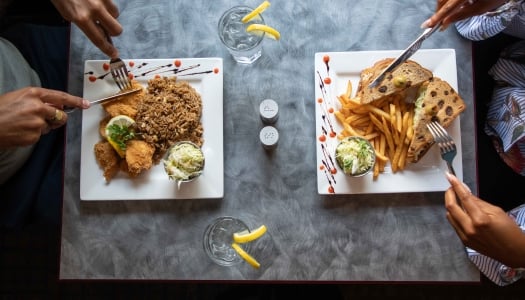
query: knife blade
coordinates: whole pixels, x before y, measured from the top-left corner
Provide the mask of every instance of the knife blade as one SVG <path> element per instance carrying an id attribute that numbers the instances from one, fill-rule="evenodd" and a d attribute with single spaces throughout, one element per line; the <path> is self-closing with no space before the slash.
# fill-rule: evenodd
<path id="1" fill-rule="evenodd" d="M 425 40 L 435 32 L 441 25 L 441 22 L 433 27 L 425 29 L 421 35 L 413 42 L 389 65 L 370 83 L 368 87 L 371 88 L 376 87 L 384 78 L 387 73 L 394 71 L 397 67 L 410 58 L 413 54 L 419 50 L 424 40 Z"/>
<path id="2" fill-rule="evenodd" d="M 136 93 L 142 90 L 142 88 L 138 88 L 131 90 L 120 93 L 107 97 L 91 101 L 91 105 L 100 104 L 114 100 L 120 97 Z"/>

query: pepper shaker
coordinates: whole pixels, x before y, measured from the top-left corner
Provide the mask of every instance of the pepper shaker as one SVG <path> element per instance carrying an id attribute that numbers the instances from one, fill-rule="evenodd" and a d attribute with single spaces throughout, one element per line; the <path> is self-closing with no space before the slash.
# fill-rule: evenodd
<path id="1" fill-rule="evenodd" d="M 266 126 L 261 129 L 259 137 L 262 144 L 265 149 L 269 150 L 274 149 L 277 145 L 279 138 L 279 134 L 276 128 L 272 126 Z"/>

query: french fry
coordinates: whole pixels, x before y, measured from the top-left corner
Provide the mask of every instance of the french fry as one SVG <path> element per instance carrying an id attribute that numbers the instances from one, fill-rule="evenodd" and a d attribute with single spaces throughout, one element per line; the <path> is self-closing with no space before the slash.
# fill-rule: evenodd
<path id="1" fill-rule="evenodd" d="M 345 95 L 347 98 L 351 98 L 352 90 L 352 84 L 350 80 L 348 80 L 347 87 L 347 89 Z"/>
<path id="2" fill-rule="evenodd" d="M 343 130 L 337 135 L 341 138 L 354 135 L 363 137 L 371 142 L 375 150 L 376 158 L 376 163 L 373 170 L 373 180 L 377 179 L 379 175 L 385 171 L 385 168 L 389 163 L 393 173 L 406 169 L 408 147 L 413 136 L 413 127 L 414 105 L 405 102 L 401 95 L 396 95 L 388 97 L 382 100 L 373 102 L 368 104 L 361 104 L 358 97 L 351 98 L 352 90 L 352 83 L 349 81 L 345 92 L 338 97 L 341 107 L 335 114 L 337 120 L 343 125 Z"/>

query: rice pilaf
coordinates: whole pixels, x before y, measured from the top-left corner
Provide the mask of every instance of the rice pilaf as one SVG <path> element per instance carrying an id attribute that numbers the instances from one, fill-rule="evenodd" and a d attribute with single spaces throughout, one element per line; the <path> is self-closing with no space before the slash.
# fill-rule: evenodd
<path id="1" fill-rule="evenodd" d="M 148 143 L 154 145 L 155 149 L 153 160 L 156 164 L 160 161 L 169 147 L 176 142 L 184 140 L 188 140 L 200 146 L 203 144 L 203 128 L 201 120 L 202 110 L 202 100 L 200 96 L 196 91 L 188 82 L 182 81 L 177 81 L 176 77 L 165 77 L 148 80 L 147 92 L 143 100 L 139 106 L 135 121 L 142 138 Z"/>

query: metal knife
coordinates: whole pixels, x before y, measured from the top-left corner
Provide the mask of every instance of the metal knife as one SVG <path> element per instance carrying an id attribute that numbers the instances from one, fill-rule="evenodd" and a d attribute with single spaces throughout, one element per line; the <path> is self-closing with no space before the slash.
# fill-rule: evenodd
<path id="1" fill-rule="evenodd" d="M 135 88 L 137 89 L 130 90 L 120 93 L 107 97 L 91 101 L 91 105 L 101 104 L 107 102 L 114 100 L 120 97 L 136 93 L 142 90 L 142 88 Z M 76 107 L 64 107 L 63 111 L 67 113 L 68 113 L 72 112 L 76 110 Z"/>
<path id="2" fill-rule="evenodd" d="M 435 32 L 441 25 L 440 23 L 433 26 L 435 27 L 425 29 L 421 35 L 406 49 L 388 66 L 370 83 L 368 87 L 372 88 L 378 85 L 384 78 L 387 73 L 394 71 L 397 67 L 410 58 L 413 54 L 419 50 L 424 40 L 425 40 Z"/>
<path id="3" fill-rule="evenodd" d="M 131 90 L 120 93 L 107 97 L 92 101 L 91 100 L 91 105 L 100 104 L 110 101 L 114 100 L 120 97 L 136 93 L 142 90 L 142 88 L 138 88 Z"/>

